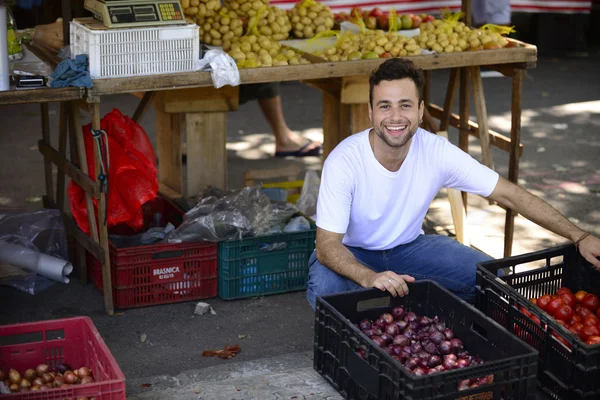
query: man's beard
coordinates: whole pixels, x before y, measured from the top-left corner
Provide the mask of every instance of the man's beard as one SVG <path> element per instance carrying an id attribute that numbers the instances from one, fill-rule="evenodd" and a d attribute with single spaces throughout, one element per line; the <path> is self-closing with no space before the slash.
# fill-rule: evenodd
<path id="1" fill-rule="evenodd" d="M 403 135 L 398 137 L 394 137 L 386 133 L 384 126 L 387 125 L 395 125 L 384 121 L 378 127 L 374 127 L 374 130 L 377 136 L 383 140 L 387 145 L 394 148 L 398 148 L 402 147 L 408 143 L 410 139 L 414 136 L 418 128 L 418 125 L 413 126 L 411 123 L 409 127 L 409 132 Z M 397 125 L 401 124 L 396 124 Z"/>

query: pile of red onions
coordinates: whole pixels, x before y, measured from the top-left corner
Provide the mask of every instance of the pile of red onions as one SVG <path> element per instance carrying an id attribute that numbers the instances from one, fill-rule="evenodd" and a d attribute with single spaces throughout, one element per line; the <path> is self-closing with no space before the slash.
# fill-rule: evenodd
<path id="1" fill-rule="evenodd" d="M 357 326 L 360 330 L 401 364 L 416 376 L 422 376 L 466 367 L 484 363 L 480 357 L 470 355 L 465 349 L 461 340 L 455 337 L 454 332 L 450 329 L 436 316 L 432 319 L 426 316 L 420 316 L 412 312 L 408 312 L 400 306 L 392 309 L 391 313 L 384 313 L 375 321 L 364 319 Z M 476 387 L 493 381 L 493 374 L 487 377 L 462 381 L 459 386 L 459 390 Z M 356 351 L 363 359 L 367 359 L 367 352 L 364 348 L 360 348 Z"/>

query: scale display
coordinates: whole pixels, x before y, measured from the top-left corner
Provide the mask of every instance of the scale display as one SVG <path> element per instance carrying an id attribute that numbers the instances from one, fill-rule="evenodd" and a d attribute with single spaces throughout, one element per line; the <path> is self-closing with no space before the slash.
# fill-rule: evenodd
<path id="1" fill-rule="evenodd" d="M 147 1 L 127 0 L 85 0 L 84 7 L 93 13 L 95 18 L 102 22 L 106 27 L 111 28 L 150 26 L 186 24 L 185 17 L 179 1 L 167 0 L 151 0 Z"/>

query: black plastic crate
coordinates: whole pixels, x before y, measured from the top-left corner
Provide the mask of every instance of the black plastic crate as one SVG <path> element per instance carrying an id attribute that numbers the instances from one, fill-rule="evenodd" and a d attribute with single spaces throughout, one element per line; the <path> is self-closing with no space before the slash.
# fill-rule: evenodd
<path id="1" fill-rule="evenodd" d="M 410 285 L 410 294 L 404 297 L 393 297 L 376 289 L 363 289 L 317 298 L 314 352 L 314 368 L 347 399 L 373 400 L 424 399 L 535 399 L 538 354 L 536 350 L 511 335 L 494 321 L 434 282 L 430 281 L 421 281 Z M 480 356 L 485 360 L 484 364 L 420 377 L 416 377 L 360 331 L 354 324 L 365 318 L 376 319 L 380 314 L 400 305 L 420 315 L 437 316 L 461 339 L 471 354 Z M 458 392 L 459 383 L 463 380 L 482 377 L 494 374 L 494 383 Z M 356 349 L 362 347 L 368 354 L 366 361 L 356 353 Z"/>
<path id="2" fill-rule="evenodd" d="M 580 255 L 575 246 L 571 244 L 523 255 L 485 262 L 478 265 L 477 278 L 476 307 L 524 341 L 530 344 L 539 351 L 538 380 L 543 391 L 553 399 L 600 399 L 600 344 L 590 346 L 586 345 L 548 315 L 530 302 L 529 298 L 538 297 L 544 294 L 553 294 L 563 285 L 574 291 L 583 290 L 600 295 L 600 273 Z M 497 277 L 498 270 L 534 262 L 545 264 L 539 268 L 525 272 Z M 541 320 L 539 326 L 530 318 L 517 310 L 521 306 Z"/>

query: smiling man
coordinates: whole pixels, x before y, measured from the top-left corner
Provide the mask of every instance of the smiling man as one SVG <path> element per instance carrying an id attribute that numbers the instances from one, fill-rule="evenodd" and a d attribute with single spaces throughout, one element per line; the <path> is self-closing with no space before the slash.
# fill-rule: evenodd
<path id="1" fill-rule="evenodd" d="M 316 249 L 309 262 L 308 302 L 315 308 L 316 297 L 363 287 L 375 287 L 394 296 L 403 296 L 409 292 L 410 283 L 422 279 L 433 279 L 467 301 L 473 301 L 477 263 L 491 258 L 446 236 L 423 234 L 422 222 L 432 201 L 440 189 L 447 187 L 481 195 L 509 207 L 542 226 L 576 243 L 582 255 L 600 270 L 600 240 L 579 229 L 547 203 L 506 180 L 443 138 L 419 128 L 424 112 L 422 93 L 424 82 L 423 73 L 408 60 L 393 58 L 383 63 L 370 75 L 370 103 L 369 114 L 373 127 L 345 139 L 331 153 L 324 164 L 317 208 L 317 232 Z"/>

